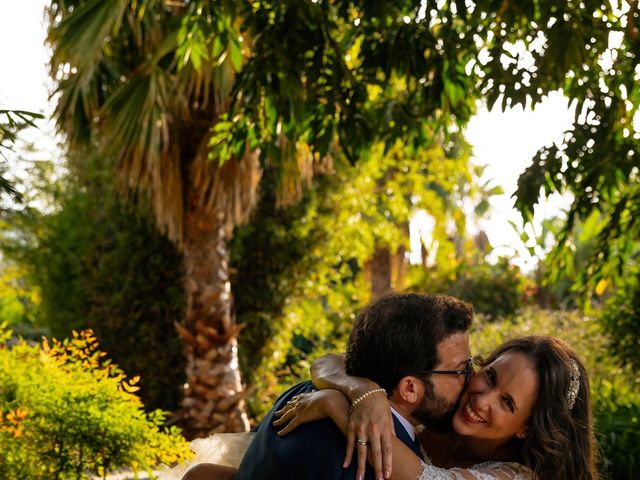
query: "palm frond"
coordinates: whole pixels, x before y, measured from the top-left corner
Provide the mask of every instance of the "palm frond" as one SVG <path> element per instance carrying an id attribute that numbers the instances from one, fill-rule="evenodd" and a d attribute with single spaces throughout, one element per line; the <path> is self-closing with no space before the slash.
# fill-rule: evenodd
<path id="1" fill-rule="evenodd" d="M 173 79 L 163 70 L 157 68 L 147 75 L 138 75 L 115 91 L 102 108 L 100 116 L 104 122 L 105 148 L 117 158 L 117 169 L 121 177 L 129 188 L 147 190 L 150 194 L 153 207 L 160 228 L 166 232 L 171 239 L 179 243 L 182 237 L 182 222 L 184 215 L 183 188 L 179 138 L 173 132 L 172 126 L 189 118 L 172 118 L 180 112 L 186 115 L 187 109 L 179 106 L 185 101 L 173 87 Z"/>
<path id="2" fill-rule="evenodd" d="M 258 186 L 262 176 L 262 171 L 259 159 L 259 152 L 247 150 L 243 158 L 233 158 L 221 164 L 208 159 L 208 139 L 202 142 L 198 156 L 191 166 L 190 176 L 192 185 L 197 195 L 197 199 L 202 206 L 213 215 L 222 214 L 228 234 L 230 234 L 234 227 L 248 221 L 259 198 L 259 190 Z"/>
<path id="3" fill-rule="evenodd" d="M 16 202 L 21 202 L 23 198 L 22 194 L 16 189 L 10 181 L 0 174 L 0 194 L 5 193 Z"/>
<path id="4" fill-rule="evenodd" d="M 20 110 L 10 110 L 2 109 L 0 112 L 0 156 L 6 161 L 4 150 L 13 150 L 13 146 L 18 138 L 18 133 L 22 130 L 29 127 L 37 128 L 35 120 L 44 118 L 42 114 Z M 4 161 L 0 165 L 0 193 L 6 194 L 16 202 L 22 201 L 22 195 L 8 179 L 4 177 L 7 165 Z"/>
<path id="5" fill-rule="evenodd" d="M 98 62 L 103 52 L 103 47 L 110 35 L 115 35 L 120 27 L 125 13 L 130 2 L 126 0 L 91 0 L 76 7 L 74 11 L 67 15 L 57 24 L 52 27 L 49 36 L 49 41 L 55 41 L 55 47 L 52 58 L 52 65 L 55 69 L 60 66 L 68 63 L 75 66 L 94 65 Z"/>
<path id="6" fill-rule="evenodd" d="M 276 195 L 276 207 L 281 208 L 289 206 L 299 201 L 302 197 L 305 187 L 310 187 L 314 176 L 314 155 L 309 145 L 299 142 L 295 144 L 291 142 L 282 134 L 278 139 L 277 143 L 280 150 L 278 157 L 279 161 L 277 165 L 278 179 Z"/>

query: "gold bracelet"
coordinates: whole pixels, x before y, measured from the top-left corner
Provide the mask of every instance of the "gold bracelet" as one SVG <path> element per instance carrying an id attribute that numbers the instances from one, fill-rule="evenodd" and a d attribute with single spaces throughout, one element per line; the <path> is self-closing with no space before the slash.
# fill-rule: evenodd
<path id="1" fill-rule="evenodd" d="M 376 393 L 380 392 L 386 394 L 386 390 L 382 388 L 378 388 L 367 391 L 358 397 L 354 400 L 353 401 L 351 406 L 351 410 L 360 402 L 370 395 Z"/>

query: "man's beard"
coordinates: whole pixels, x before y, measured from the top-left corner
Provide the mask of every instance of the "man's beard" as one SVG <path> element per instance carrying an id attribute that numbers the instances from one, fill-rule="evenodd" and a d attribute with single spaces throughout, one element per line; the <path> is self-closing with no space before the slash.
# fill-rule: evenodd
<path id="1" fill-rule="evenodd" d="M 412 414 L 413 417 L 427 428 L 434 431 L 442 433 L 448 433 L 453 431 L 452 421 L 459 404 L 459 398 L 454 404 L 450 404 L 446 399 L 436 394 L 433 385 L 429 380 L 425 380 L 425 395 L 421 403 Z"/>

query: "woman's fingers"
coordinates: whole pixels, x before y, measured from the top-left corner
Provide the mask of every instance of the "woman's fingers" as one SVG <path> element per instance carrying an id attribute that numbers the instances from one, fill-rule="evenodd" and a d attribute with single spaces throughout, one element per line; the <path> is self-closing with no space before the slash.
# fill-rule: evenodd
<path id="1" fill-rule="evenodd" d="M 280 436 L 282 436 L 287 434 L 294 430 L 297 426 L 301 424 L 299 416 L 298 416 L 296 407 L 290 401 L 287 405 L 275 413 L 274 415 L 279 417 L 278 419 L 272 422 L 272 425 L 278 427 L 284 424 L 284 428 L 283 428 L 276 433 Z"/>
<path id="2" fill-rule="evenodd" d="M 352 459 L 355 446 L 356 434 L 352 424 L 350 423 L 348 428 L 347 437 L 347 441 L 345 457 L 343 464 L 343 468 L 347 468 L 350 464 Z"/>
<path id="3" fill-rule="evenodd" d="M 279 426 L 295 417 L 296 413 L 295 407 L 293 408 L 285 406 L 283 409 L 279 410 L 274 413 L 275 416 L 280 417 L 272 423 L 275 426 Z"/>
<path id="4" fill-rule="evenodd" d="M 297 416 L 296 416 L 283 428 L 277 432 L 278 436 L 283 436 L 289 433 L 295 429 L 300 423 Z"/>
<path id="5" fill-rule="evenodd" d="M 392 469 L 392 444 L 391 435 L 387 432 L 381 436 L 382 461 L 383 465 L 383 474 L 385 479 L 389 479 L 391 475 Z"/>
<path id="6" fill-rule="evenodd" d="M 372 465 L 374 466 L 376 480 L 383 480 L 382 455 L 381 448 L 380 437 L 375 431 L 371 431 L 368 437 L 369 439 L 369 452 L 371 456 Z"/>
<path id="7" fill-rule="evenodd" d="M 367 443 L 357 442 L 358 462 L 356 478 L 358 480 L 363 480 L 364 478 L 366 467 L 368 446 Z M 366 437 L 365 439 L 364 435 L 359 439 L 366 442 Z"/>
<path id="8" fill-rule="evenodd" d="M 286 407 L 276 411 L 274 414 L 275 417 L 278 417 L 278 420 L 275 421 L 277 421 L 281 420 L 285 415 L 291 411 L 291 409 Z"/>

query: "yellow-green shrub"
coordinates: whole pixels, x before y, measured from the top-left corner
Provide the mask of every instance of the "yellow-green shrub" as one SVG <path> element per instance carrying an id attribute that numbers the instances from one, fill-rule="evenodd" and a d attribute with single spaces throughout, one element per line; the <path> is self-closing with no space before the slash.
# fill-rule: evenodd
<path id="1" fill-rule="evenodd" d="M 73 338 L 62 341 L 43 341 L 42 345 L 30 345 L 21 340 L 12 346 L 0 346 L 0 476 L 3 480 L 34 479 L 81 479 L 96 475 L 102 476 L 117 468 L 130 468 L 135 471 L 149 470 L 161 463 L 170 464 L 184 460 L 189 454 L 189 448 L 176 427 L 162 429 L 165 414 L 158 410 L 149 414 L 145 413 L 141 402 L 135 394 L 137 379 L 128 380 L 118 367 L 106 360 L 91 332 L 74 333 Z"/>

